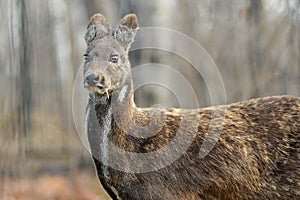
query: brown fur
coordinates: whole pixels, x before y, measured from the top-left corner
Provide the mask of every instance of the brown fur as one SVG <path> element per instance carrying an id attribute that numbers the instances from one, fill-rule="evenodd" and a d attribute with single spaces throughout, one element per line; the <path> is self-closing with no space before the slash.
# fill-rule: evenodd
<path id="1" fill-rule="evenodd" d="M 184 110 L 171 108 L 163 109 L 137 108 L 133 100 L 132 82 L 130 72 L 130 64 L 128 60 L 128 49 L 133 41 L 137 26 L 137 18 L 133 14 L 125 16 L 115 29 L 110 30 L 106 20 L 103 16 L 99 14 L 91 18 L 90 24 L 106 29 L 100 32 L 110 32 L 105 36 L 87 40 L 88 47 L 85 65 L 85 77 L 93 73 L 104 77 L 107 83 L 103 89 L 87 86 L 91 92 L 88 106 L 87 119 L 88 137 L 98 176 L 102 184 L 113 199 L 274 199 L 300 199 L 300 98 L 291 96 L 279 96 L 255 99 L 223 106 L 211 107 L 202 109 Z M 101 145 L 104 129 L 109 126 L 108 138 L 115 145 L 129 152 L 146 153 L 155 151 L 162 148 L 172 141 L 177 134 L 183 134 L 183 138 L 187 137 L 195 131 L 196 135 L 187 151 L 174 162 L 166 167 L 148 173 L 132 173 L 119 171 L 101 163 Z M 210 127 L 214 131 L 221 131 L 220 137 L 212 150 L 203 158 L 199 157 L 200 148 L 204 140 L 210 137 L 207 133 Z M 149 131 L 163 120 L 163 125 L 154 136 L 143 138 L 137 138 L 127 133 L 142 134 Z M 114 104 L 113 94 L 118 96 L 125 85 L 129 88 L 125 93 L 124 100 Z M 117 116 L 112 114 L 110 124 L 106 124 L 111 109 L 117 111 Z M 110 61 L 112 54 L 117 54 L 119 58 L 118 62 L 114 63 Z M 141 163 L 132 163 L 125 158 L 125 166 L 135 165 L 137 166 Z M 169 154 L 160 154 L 159 159 L 167 159 L 173 152 Z M 225 108 L 225 115 L 224 124 L 220 123 Z M 177 142 L 179 147 L 187 141 L 183 140 Z M 185 119 L 184 129 L 180 129 L 180 124 Z M 143 128 L 133 128 L 132 122 Z M 105 175 L 104 170 L 105 166 L 109 175 Z M 118 157 L 112 157 L 111 159 L 118 161 Z M 214 120 L 211 119 L 214 112 Z"/>

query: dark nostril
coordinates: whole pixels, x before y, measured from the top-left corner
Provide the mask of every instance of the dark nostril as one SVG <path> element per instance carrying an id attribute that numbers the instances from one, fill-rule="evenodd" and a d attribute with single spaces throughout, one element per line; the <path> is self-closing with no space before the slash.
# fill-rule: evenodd
<path id="1" fill-rule="evenodd" d="M 99 76 L 96 76 L 93 81 L 95 84 L 99 82 Z"/>
<path id="2" fill-rule="evenodd" d="M 93 74 L 88 75 L 85 80 L 87 84 L 89 84 L 91 86 L 95 86 L 99 81 L 99 76 L 97 74 L 91 73 Z"/>

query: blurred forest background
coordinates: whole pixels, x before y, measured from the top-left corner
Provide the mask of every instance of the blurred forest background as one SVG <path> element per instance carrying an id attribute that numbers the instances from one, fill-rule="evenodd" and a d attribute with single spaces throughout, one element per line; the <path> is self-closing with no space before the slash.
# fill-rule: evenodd
<path id="1" fill-rule="evenodd" d="M 108 199 L 99 186 L 89 154 L 80 141 L 75 128 L 72 115 L 72 94 L 74 78 L 83 60 L 82 56 L 86 48 L 84 38 L 87 23 L 92 14 L 99 12 L 105 15 L 115 25 L 126 13 L 137 13 L 141 27 L 158 27 L 169 28 L 184 33 L 198 42 L 206 49 L 219 68 L 226 88 L 227 103 L 258 97 L 287 94 L 300 96 L 300 0 L 203 0 L 154 0 L 150 1 L 134 0 L 92 0 L 88 1 L 78 0 L 0 0 L 0 92 L 0 199 Z M 175 68 L 187 78 L 195 89 L 200 107 L 210 106 L 210 97 L 203 78 L 191 70 L 191 65 L 182 58 L 167 52 L 149 49 L 130 52 L 130 58 L 133 67 L 145 63 L 161 63 Z M 136 90 L 136 103 L 141 106 L 150 106 L 154 104 L 161 104 L 165 106 L 177 106 L 172 93 L 165 88 L 153 85 L 149 85 Z M 156 70 L 150 70 L 151 74 L 144 74 L 148 76 L 157 76 L 161 73 Z M 163 42 L 164 36 L 156 39 Z M 181 83 L 171 82 L 176 86 Z M 168 78 L 168 73 L 162 77 Z"/>

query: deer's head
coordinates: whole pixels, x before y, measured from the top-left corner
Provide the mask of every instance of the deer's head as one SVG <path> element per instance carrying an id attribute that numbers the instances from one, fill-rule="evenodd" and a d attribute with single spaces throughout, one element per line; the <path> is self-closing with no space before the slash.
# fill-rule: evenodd
<path id="1" fill-rule="evenodd" d="M 87 28 L 87 32 L 85 38 L 88 47 L 84 55 L 85 59 L 84 66 L 84 86 L 91 92 L 96 94 L 96 95 L 109 97 L 113 92 L 120 90 L 126 80 L 130 74 L 130 64 L 128 58 L 128 51 L 136 33 L 138 24 L 136 15 L 130 14 L 125 16 L 115 28 L 111 28 L 104 16 L 100 14 L 94 14 L 91 18 Z"/>

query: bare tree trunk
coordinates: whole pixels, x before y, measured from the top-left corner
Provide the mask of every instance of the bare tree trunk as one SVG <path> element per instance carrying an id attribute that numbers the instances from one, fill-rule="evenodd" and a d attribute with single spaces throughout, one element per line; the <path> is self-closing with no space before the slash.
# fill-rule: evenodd
<path id="1" fill-rule="evenodd" d="M 6 148 L 9 158 L 4 164 L 8 174 L 12 173 L 16 176 L 20 176 L 24 175 L 24 164 L 26 157 L 26 139 L 29 134 L 31 126 L 32 88 L 30 74 L 31 73 L 30 66 L 30 55 L 28 21 L 27 5 L 26 0 L 22 0 L 20 1 L 11 1 L 8 7 L 10 8 L 9 22 L 10 28 L 10 47 L 9 49 L 11 57 L 10 62 L 10 69 L 13 76 L 11 79 L 11 84 L 12 94 L 8 93 L 11 97 L 11 109 L 10 130 L 8 129 L 7 143 Z"/>
<path id="2" fill-rule="evenodd" d="M 19 2 L 20 6 L 20 44 L 19 48 L 20 60 L 20 73 L 17 82 L 19 83 L 17 87 L 19 88 L 20 95 L 18 109 L 19 114 L 18 119 L 20 131 L 26 136 L 28 134 L 31 124 L 30 116 L 31 108 L 31 99 L 32 91 L 30 75 L 30 68 L 29 55 L 30 57 L 28 26 L 28 21 L 26 4 L 26 0 L 22 0 Z"/>
<path id="3" fill-rule="evenodd" d="M 249 63 L 251 68 L 253 84 L 253 88 L 254 90 L 252 94 L 252 97 L 258 97 L 259 95 L 259 90 L 257 81 L 259 69 L 261 68 L 261 59 L 260 54 L 261 56 L 261 51 L 259 46 L 260 42 L 260 27 L 261 15 L 262 5 L 261 0 L 251 0 L 250 3 L 248 10 L 248 23 L 253 35 L 250 35 L 249 48 Z"/>

